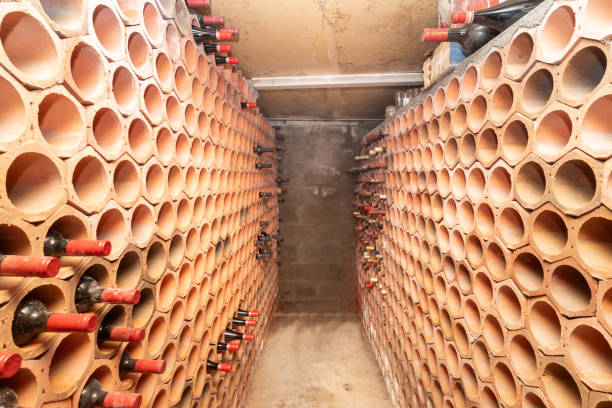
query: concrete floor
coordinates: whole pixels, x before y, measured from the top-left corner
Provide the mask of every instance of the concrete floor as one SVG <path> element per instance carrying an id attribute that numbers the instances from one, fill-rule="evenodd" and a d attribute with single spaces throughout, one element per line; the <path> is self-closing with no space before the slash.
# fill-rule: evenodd
<path id="1" fill-rule="evenodd" d="M 361 327 L 357 314 L 345 313 L 280 313 L 275 315 L 262 355 L 258 363 L 247 397 L 246 408 L 392 408 L 391 402 L 378 367 Z"/>

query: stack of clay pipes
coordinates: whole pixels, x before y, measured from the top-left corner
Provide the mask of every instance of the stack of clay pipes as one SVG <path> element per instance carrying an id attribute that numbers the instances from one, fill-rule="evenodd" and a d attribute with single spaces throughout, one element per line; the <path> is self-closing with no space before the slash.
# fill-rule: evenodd
<path id="1" fill-rule="evenodd" d="M 0 277 L 0 340 L 4 349 L 22 355 L 21 369 L 10 378 L 0 379 L 0 386 L 12 389 L 22 407 L 77 407 L 84 384 L 96 378 L 105 390 L 141 394 L 143 407 L 241 407 L 276 294 L 276 262 L 256 259 L 255 239 L 262 229 L 259 221 L 268 221 L 273 231 L 277 228 L 277 201 L 259 199 L 259 191 L 273 188 L 276 168 L 257 170 L 253 146 L 274 144 L 273 129 L 256 109 L 241 109 L 241 102 L 255 102 L 256 94 L 238 70 L 216 65 L 192 39 L 191 24 L 198 25 L 182 0 L 36 0 L 0 2 L 0 252 L 4 255 L 43 256 L 43 240 L 52 229 L 66 238 L 108 240 L 113 250 L 105 257 L 60 256 L 61 268 L 54 278 Z M 144 341 L 123 342 L 98 341 L 98 330 L 88 333 L 42 333 L 26 344 L 17 345 L 11 333 L 14 312 L 22 299 L 40 299 L 49 312 L 75 312 L 75 286 L 83 274 L 94 276 L 103 287 L 140 290 L 140 301 L 133 305 L 97 304 L 93 310 L 102 324 L 145 329 Z M 254 342 L 242 342 L 239 350 L 218 354 L 214 347 L 238 309 L 259 310 Z M 163 373 L 127 374 L 119 372 L 119 361 L 125 350 L 135 359 L 165 360 Z M 206 360 L 233 364 L 232 373 L 207 372 Z"/>
<path id="2" fill-rule="evenodd" d="M 365 138 L 360 155 L 376 146 L 385 147 L 386 170 L 371 170 L 386 182 L 369 185 L 386 196 L 381 232 L 375 243 L 383 258 L 378 269 L 365 264 L 362 255 L 357 261 L 363 322 L 397 407 L 548 407 L 552 408 L 609 407 L 612 402 L 612 160 L 612 47 L 607 39 L 612 33 L 612 3 L 608 0 L 547 1 L 542 7 L 543 21 L 529 29 L 519 28 L 506 45 L 485 50 L 479 62 L 472 61 L 450 75 L 443 85 L 435 84 L 412 103 Z M 381 161 L 380 154 L 370 160 Z"/>

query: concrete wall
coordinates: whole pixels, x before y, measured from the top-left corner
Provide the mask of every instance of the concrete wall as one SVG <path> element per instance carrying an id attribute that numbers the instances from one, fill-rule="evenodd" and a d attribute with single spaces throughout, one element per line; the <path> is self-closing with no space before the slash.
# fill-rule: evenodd
<path id="1" fill-rule="evenodd" d="M 290 178 L 285 204 L 281 206 L 281 231 L 285 240 L 282 246 L 279 291 L 279 302 L 281 311 L 333 312 L 355 310 L 353 253 L 354 249 L 353 197 L 354 179 L 346 170 L 354 166 L 355 143 L 374 125 L 322 125 L 314 123 L 303 125 L 281 125 L 278 134 L 285 136 L 284 146 L 283 177 Z"/>

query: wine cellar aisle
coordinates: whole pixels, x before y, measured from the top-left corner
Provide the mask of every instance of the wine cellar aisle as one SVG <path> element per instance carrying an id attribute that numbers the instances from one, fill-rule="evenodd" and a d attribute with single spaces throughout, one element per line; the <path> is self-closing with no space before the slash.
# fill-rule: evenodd
<path id="1" fill-rule="evenodd" d="M 310 408 L 314 407 L 337 408 L 392 408 L 391 402 L 373 355 L 367 343 L 357 315 L 353 313 L 280 313 L 275 315 L 271 326 L 247 396 L 245 408 Z"/>
<path id="2" fill-rule="evenodd" d="M 612 408 L 612 0 L 0 0 L 0 408 Z"/>

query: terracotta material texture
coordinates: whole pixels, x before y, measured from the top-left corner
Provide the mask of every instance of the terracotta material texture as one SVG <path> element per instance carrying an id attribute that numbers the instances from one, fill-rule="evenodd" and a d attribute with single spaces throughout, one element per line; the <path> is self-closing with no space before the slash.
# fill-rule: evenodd
<path id="1" fill-rule="evenodd" d="M 610 203 L 611 156 L 610 95 L 610 27 L 612 3 L 598 0 L 554 1 L 540 11 L 541 24 L 528 23 L 457 68 L 363 138 L 357 150 L 359 165 L 370 166 L 357 177 L 356 202 L 376 209 L 367 213 L 356 209 L 356 263 L 359 298 L 363 324 L 396 407 L 525 407 L 578 408 L 610 406 L 612 386 L 612 313 L 612 215 Z"/>
<path id="2" fill-rule="evenodd" d="M 264 230 L 274 235 L 279 227 L 277 198 L 259 199 L 259 191 L 272 191 L 278 168 L 273 155 L 256 156 L 252 146 L 275 146 L 274 130 L 257 109 L 241 109 L 241 101 L 256 102 L 256 94 L 239 71 L 220 68 L 194 41 L 188 28 L 191 21 L 184 2 L 146 0 L 33 0 L 29 2 L 0 2 L 0 238 L 2 255 L 42 256 L 45 237 L 53 230 L 69 240 L 109 240 L 113 248 L 106 257 L 59 256 L 61 267 L 54 278 L 0 277 L 0 341 L 2 348 L 19 353 L 24 361 L 15 375 L 1 381 L 16 392 L 19 406 L 78 407 L 82 389 L 91 378 L 99 381 L 105 391 L 141 394 L 143 407 L 196 406 L 242 407 L 251 373 L 267 332 L 277 293 L 277 251 L 268 259 L 256 259 L 257 248 L 253 244 L 262 229 L 260 221 L 269 222 Z M 77 313 L 75 288 L 83 276 L 93 277 L 103 288 L 140 291 L 137 304 L 95 303 L 86 313 L 95 313 L 101 325 L 115 326 L 129 341 L 105 341 L 100 329 L 90 333 L 42 333 L 20 346 L 12 334 L 13 315 L 22 299 L 38 298 L 50 313 Z M 255 335 L 255 341 L 240 341 L 240 349 L 219 353 L 213 348 L 239 309 L 260 311 L 256 326 L 237 330 Z M 125 352 L 134 359 L 165 360 L 163 373 L 125 373 L 118 368 Z M 232 364 L 232 373 L 208 373 L 205 360 Z M 256 162 L 273 162 L 272 169 L 256 170 Z"/>

